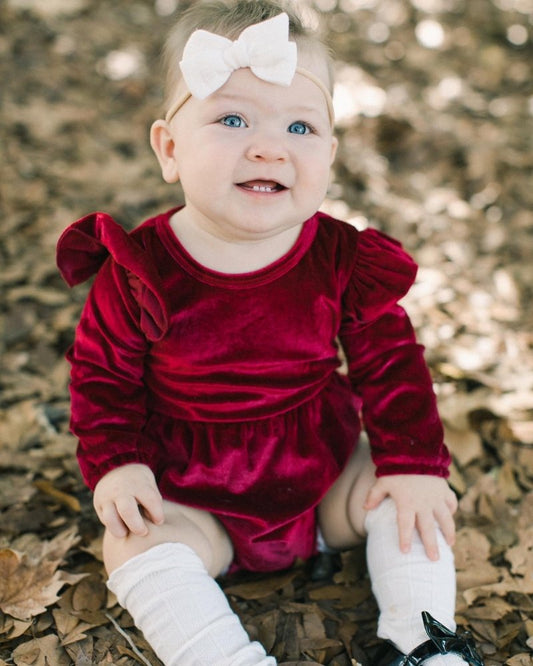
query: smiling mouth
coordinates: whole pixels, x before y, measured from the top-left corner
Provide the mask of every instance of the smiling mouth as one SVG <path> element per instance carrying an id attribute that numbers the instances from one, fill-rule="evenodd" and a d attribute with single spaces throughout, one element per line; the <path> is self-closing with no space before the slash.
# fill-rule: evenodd
<path id="1" fill-rule="evenodd" d="M 238 183 L 238 187 L 251 192 L 266 193 L 275 193 L 283 191 L 287 189 L 286 187 L 274 181 L 269 181 L 255 180 L 241 183 Z"/>

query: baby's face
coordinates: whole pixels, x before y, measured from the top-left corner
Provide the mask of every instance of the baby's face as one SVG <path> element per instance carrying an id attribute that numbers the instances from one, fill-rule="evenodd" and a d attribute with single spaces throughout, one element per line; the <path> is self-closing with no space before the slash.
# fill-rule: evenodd
<path id="1" fill-rule="evenodd" d="M 226 239 L 238 241 L 270 237 L 302 223 L 317 211 L 325 196 L 337 143 L 333 136 L 325 94 L 319 86 L 304 75 L 296 73 L 291 86 L 285 87 L 268 83 L 258 78 L 248 69 L 238 69 L 223 86 L 204 100 L 190 98 L 180 109 L 168 125 L 173 150 L 167 146 L 167 159 L 173 159 L 174 171 L 167 171 L 167 180 L 180 180 L 184 191 L 188 213 L 199 223 L 223 235 Z M 327 69 L 324 63 L 306 61 L 298 63 L 327 84 Z"/>

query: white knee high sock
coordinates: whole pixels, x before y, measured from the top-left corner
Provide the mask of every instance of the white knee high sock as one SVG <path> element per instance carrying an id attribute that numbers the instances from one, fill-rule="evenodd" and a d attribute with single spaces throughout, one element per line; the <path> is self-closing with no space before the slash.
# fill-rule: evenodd
<path id="1" fill-rule="evenodd" d="M 373 591 L 379 607 L 378 636 L 389 640 L 406 654 L 428 639 L 421 617 L 421 611 L 428 611 L 434 618 L 453 631 L 456 627 L 454 619 L 456 589 L 454 560 L 452 550 L 438 529 L 439 560 L 434 562 L 428 559 L 417 531 L 414 536 L 410 553 L 400 552 L 395 504 L 389 497 L 375 509 L 368 513 L 365 525 L 368 533 L 367 542 L 367 561 Z M 458 666 L 467 663 L 456 654 L 434 656 L 426 662 L 430 666 Z"/>
<path id="2" fill-rule="evenodd" d="M 238 617 L 231 609 L 223 592 L 213 578 L 209 576 L 202 562 L 195 552 L 186 545 L 177 543 L 167 543 L 156 546 L 131 559 L 112 573 L 107 585 L 116 595 L 121 605 L 127 609 L 151 646 L 166 666 L 273 666 L 277 663 L 273 658 L 267 657 L 262 646 L 256 642 L 251 642 Z"/>

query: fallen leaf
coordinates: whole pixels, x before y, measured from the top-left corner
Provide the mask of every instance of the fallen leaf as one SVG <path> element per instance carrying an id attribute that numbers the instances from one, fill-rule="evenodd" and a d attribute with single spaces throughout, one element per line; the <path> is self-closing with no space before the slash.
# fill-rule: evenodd
<path id="1" fill-rule="evenodd" d="M 42 613 L 59 599 L 58 592 L 65 585 L 71 585 L 83 578 L 86 574 L 71 574 L 58 569 L 66 553 L 77 540 L 77 536 L 72 529 L 59 535 L 51 541 L 45 541 L 41 542 L 40 552 L 24 553 L 9 548 L 0 550 L 0 608 L 3 612 L 20 620 L 26 620 Z"/>
<path id="2" fill-rule="evenodd" d="M 58 489 L 51 483 L 45 480 L 38 480 L 33 482 L 33 484 L 38 490 L 63 504 L 75 512 L 79 512 L 81 509 L 79 500 L 75 497 Z"/>
<path id="3" fill-rule="evenodd" d="M 520 653 L 509 658 L 505 661 L 506 666 L 532 666 L 533 662 L 533 658 L 531 653 Z"/>
<path id="4" fill-rule="evenodd" d="M 225 587 L 225 593 L 231 595 L 245 599 L 252 600 L 262 599 L 271 595 L 291 582 L 298 575 L 296 571 L 290 571 L 281 575 L 274 575 L 268 578 L 247 583 L 232 585 Z"/>
<path id="5" fill-rule="evenodd" d="M 48 635 L 41 638 L 36 638 L 20 645 L 13 651 L 13 660 L 17 666 L 69 666 L 70 662 L 68 655 L 60 645 L 58 637 L 54 635 Z"/>

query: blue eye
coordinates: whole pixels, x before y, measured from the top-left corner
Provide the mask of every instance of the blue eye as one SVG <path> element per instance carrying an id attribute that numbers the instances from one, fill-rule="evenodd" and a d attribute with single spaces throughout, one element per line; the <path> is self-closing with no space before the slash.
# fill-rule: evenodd
<path id="1" fill-rule="evenodd" d="M 309 134 L 312 130 L 310 126 L 306 123 L 299 121 L 292 123 L 288 128 L 288 132 L 301 135 Z"/>
<path id="2" fill-rule="evenodd" d="M 235 128 L 240 128 L 247 127 L 246 123 L 243 118 L 236 114 L 229 114 L 220 119 L 220 123 L 228 127 Z"/>

